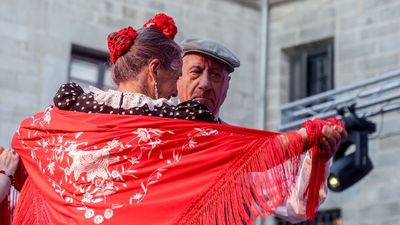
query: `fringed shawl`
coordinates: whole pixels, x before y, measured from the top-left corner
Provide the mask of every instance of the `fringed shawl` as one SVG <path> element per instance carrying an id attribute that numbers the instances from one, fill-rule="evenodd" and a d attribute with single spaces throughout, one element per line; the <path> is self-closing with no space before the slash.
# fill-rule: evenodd
<path id="1" fill-rule="evenodd" d="M 21 194 L 21 202 L 18 203 L 15 224 L 24 224 L 31 215 L 38 212 L 31 208 L 44 207 L 43 215 L 37 217 L 45 221 L 49 219 L 54 224 L 143 224 L 149 225 L 172 224 L 176 225 L 225 224 L 251 224 L 256 217 L 269 215 L 288 197 L 295 183 L 303 151 L 303 141 L 301 136 L 295 132 L 285 134 L 249 129 L 226 125 L 142 116 L 133 116 L 79 113 L 59 110 L 55 107 L 49 107 L 44 111 L 24 120 L 13 138 L 12 146 L 19 154 L 31 179 L 27 183 Z M 318 204 L 314 208 L 306 210 L 314 213 Z M 35 224 L 44 224 L 37 220 Z"/>

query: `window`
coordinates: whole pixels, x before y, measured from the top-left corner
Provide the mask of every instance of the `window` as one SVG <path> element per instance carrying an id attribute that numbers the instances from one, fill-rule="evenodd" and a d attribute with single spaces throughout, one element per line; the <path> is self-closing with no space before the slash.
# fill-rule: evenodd
<path id="1" fill-rule="evenodd" d="M 316 212 L 318 213 L 313 221 L 308 221 L 295 224 L 297 225 L 342 225 L 343 223 L 341 218 L 341 214 L 340 209 L 335 209 L 331 210 L 328 210 Z M 294 225 L 292 224 L 279 218 L 275 218 L 275 224 L 278 225 Z"/>
<path id="2" fill-rule="evenodd" d="M 332 39 L 325 40 L 294 47 L 286 52 L 289 52 L 290 74 L 290 87 L 289 100 L 294 101 L 306 97 L 330 90 L 334 88 L 333 65 L 333 48 Z"/>
<path id="3" fill-rule="evenodd" d="M 87 48 L 81 46 L 73 45 L 72 47 L 71 58 L 69 66 L 69 71 L 68 80 L 80 84 L 86 91 L 89 86 L 93 86 L 97 87 L 101 89 L 108 89 L 113 88 L 114 85 L 111 76 L 110 67 L 108 61 L 108 54 L 103 52 Z"/>

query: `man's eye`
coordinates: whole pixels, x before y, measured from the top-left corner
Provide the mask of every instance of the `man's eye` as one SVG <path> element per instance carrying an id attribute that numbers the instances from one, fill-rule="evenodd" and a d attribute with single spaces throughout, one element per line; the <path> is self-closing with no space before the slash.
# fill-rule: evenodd
<path id="1" fill-rule="evenodd" d="M 223 76 L 221 74 L 217 73 L 212 73 L 211 75 L 212 79 L 217 80 L 215 81 L 219 81 L 223 79 Z"/>
<path id="2" fill-rule="evenodd" d="M 199 70 L 193 70 L 192 69 L 191 74 L 196 75 L 202 74 L 201 73 L 201 71 Z"/>

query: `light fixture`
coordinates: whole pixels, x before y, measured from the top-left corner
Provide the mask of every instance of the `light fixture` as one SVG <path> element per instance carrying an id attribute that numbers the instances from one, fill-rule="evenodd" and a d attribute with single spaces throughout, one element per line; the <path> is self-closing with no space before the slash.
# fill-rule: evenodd
<path id="1" fill-rule="evenodd" d="M 349 116 L 344 118 L 344 122 L 348 135 L 347 139 L 342 142 L 336 154 L 335 154 L 328 179 L 328 185 L 329 189 L 335 192 L 341 192 L 354 184 L 360 180 L 370 172 L 373 168 L 372 162 L 368 156 L 368 134 L 375 132 L 375 124 L 363 118 L 358 118 L 354 112 Z M 348 154 L 349 147 L 355 144 L 355 151 Z"/>

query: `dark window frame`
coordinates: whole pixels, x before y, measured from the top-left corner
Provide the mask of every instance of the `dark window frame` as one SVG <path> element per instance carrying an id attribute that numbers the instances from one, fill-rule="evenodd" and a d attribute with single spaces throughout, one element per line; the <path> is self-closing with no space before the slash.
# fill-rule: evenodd
<path id="1" fill-rule="evenodd" d="M 289 66 L 290 70 L 289 77 L 289 101 L 293 101 L 317 94 L 329 90 L 334 89 L 334 54 L 333 39 L 329 39 L 306 44 L 288 50 L 289 54 Z M 327 57 L 324 59 L 319 59 L 323 64 L 322 68 L 326 74 L 326 83 L 315 83 L 311 77 L 310 64 L 313 59 L 318 59 L 318 57 Z M 318 89 L 317 85 L 325 86 L 322 90 L 312 91 Z"/>
<path id="2" fill-rule="evenodd" d="M 78 45 L 73 44 L 71 50 L 71 56 L 68 68 L 68 81 L 76 81 L 80 84 L 85 85 L 91 85 L 101 89 L 111 88 L 105 84 L 105 77 L 107 69 L 111 67 L 108 58 L 108 53 Z M 92 82 L 74 77 L 71 76 L 72 65 L 74 60 L 87 62 L 95 65 L 98 67 L 97 82 Z"/>

